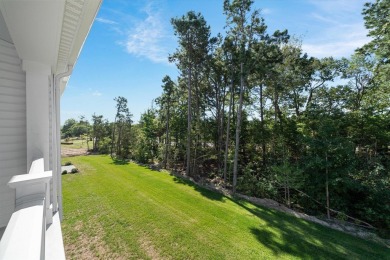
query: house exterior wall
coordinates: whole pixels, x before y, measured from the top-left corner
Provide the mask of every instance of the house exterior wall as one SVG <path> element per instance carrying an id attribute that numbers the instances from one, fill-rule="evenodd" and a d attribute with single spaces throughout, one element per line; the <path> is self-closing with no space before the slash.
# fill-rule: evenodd
<path id="1" fill-rule="evenodd" d="M 49 83 L 51 74 L 51 70 L 50 65 L 42 64 L 37 62 L 24 60 L 22 67 L 26 74 L 26 116 L 27 138 L 27 167 L 26 171 L 27 173 L 33 160 L 44 158 L 44 170 L 49 171 L 49 152 L 50 138 L 49 115 L 50 117 L 49 108 L 49 93 L 50 87 Z"/>
<path id="2" fill-rule="evenodd" d="M 22 174 L 26 173 L 27 165 L 27 153 L 26 124 L 26 82 L 25 73 L 22 69 L 21 62 L 13 44 L 0 39 L 0 210 L 0 227 L 6 226 L 14 210 L 15 196 L 15 191 L 6 185 L 13 175 Z"/>

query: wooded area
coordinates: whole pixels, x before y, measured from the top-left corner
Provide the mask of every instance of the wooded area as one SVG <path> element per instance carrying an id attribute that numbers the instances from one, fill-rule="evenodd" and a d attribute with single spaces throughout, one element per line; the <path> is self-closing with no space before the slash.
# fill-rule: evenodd
<path id="1" fill-rule="evenodd" d="M 339 59 L 332 57 L 319 59 L 303 53 L 300 40 L 289 35 L 287 31 L 268 32 L 260 10 L 251 10 L 252 0 L 224 0 L 227 34 L 213 36 L 202 14 L 191 12 L 171 20 L 178 42 L 177 50 L 169 56 L 169 61 L 175 63 L 181 74 L 176 80 L 167 75 L 162 80 L 162 95 L 156 99 L 156 105 L 143 113 L 138 124 L 132 125 L 131 114 L 127 107 L 127 100 L 123 97 L 116 98 L 117 110 L 114 122 L 109 122 L 100 115 L 93 115 L 91 124 L 83 118 L 80 122 L 68 120 L 62 130 L 64 136 L 88 135 L 93 143 L 92 152 L 109 153 L 115 160 L 130 159 L 143 163 L 158 163 L 164 168 L 175 171 L 182 171 L 195 179 L 210 178 L 233 191 L 255 196 L 270 198 L 307 213 L 346 220 L 351 216 L 356 225 L 363 225 L 365 221 L 374 226 L 380 235 L 390 237 L 390 44 L 389 20 L 390 0 L 380 0 L 366 4 L 362 12 L 372 41 L 359 49 L 350 57 Z"/>

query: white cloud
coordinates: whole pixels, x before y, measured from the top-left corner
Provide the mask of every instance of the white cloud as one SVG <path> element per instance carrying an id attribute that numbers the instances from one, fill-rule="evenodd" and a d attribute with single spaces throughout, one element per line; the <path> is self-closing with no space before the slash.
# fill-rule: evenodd
<path id="1" fill-rule="evenodd" d="M 344 41 L 340 41 L 338 42 L 330 43 L 308 44 L 303 44 L 302 46 L 303 50 L 311 56 L 313 56 L 319 58 L 327 57 L 332 56 L 337 58 L 346 57 L 347 57 L 352 54 L 354 50 L 366 43 L 365 41 L 360 41 L 355 42 L 351 41 L 346 42 Z"/>
<path id="2" fill-rule="evenodd" d="M 362 46 L 371 40 L 366 36 L 368 31 L 365 29 L 362 16 L 357 16 L 356 14 L 361 12 L 365 0 L 357 0 L 353 1 L 347 0 L 329 0 L 325 1 L 317 0 L 309 0 L 309 3 L 313 5 L 315 9 L 309 16 L 313 23 L 321 24 L 322 29 L 313 34 L 313 37 L 305 39 L 302 47 L 304 51 L 311 55 L 319 58 L 331 56 L 339 58 L 342 57 L 347 57 L 353 54 L 354 50 Z"/>
<path id="3" fill-rule="evenodd" d="M 358 48 L 369 42 L 371 40 L 366 35 L 367 31 L 362 25 L 358 23 L 359 24 L 352 24 L 340 26 L 330 27 L 323 32 L 323 37 L 319 38 L 312 39 L 303 43 L 302 47 L 304 51 L 311 55 L 319 58 L 331 56 L 340 58 L 341 57 L 347 57 L 351 55 Z"/>
<path id="4" fill-rule="evenodd" d="M 263 15 L 267 15 L 272 13 L 272 10 L 268 8 L 262 8 L 261 11 L 262 16 Z"/>
<path id="5" fill-rule="evenodd" d="M 92 94 L 92 96 L 102 96 L 102 93 L 98 91 L 94 91 Z"/>
<path id="6" fill-rule="evenodd" d="M 161 13 L 158 9 L 153 2 L 149 2 L 142 11 L 146 14 L 146 18 L 140 22 L 136 23 L 135 27 L 129 31 L 128 35 L 127 40 L 124 44 L 128 53 L 132 54 L 138 57 L 144 57 L 156 63 L 168 63 L 167 57 L 168 55 L 168 51 L 165 42 L 170 38 L 167 34 L 164 22 L 163 21 Z"/>
<path id="7" fill-rule="evenodd" d="M 329 17 L 316 13 L 311 13 L 310 16 L 316 20 L 327 23 L 331 24 L 335 24 L 339 25 L 339 23 L 335 20 Z"/>
<path id="8" fill-rule="evenodd" d="M 111 25 L 115 25 L 118 24 L 118 23 L 112 20 L 99 17 L 98 16 L 95 20 L 98 22 Z"/>
<path id="9" fill-rule="evenodd" d="M 308 2 L 324 12 L 333 13 L 337 13 L 339 14 L 344 13 L 361 12 L 363 7 L 364 3 L 368 1 L 364 0 L 309 0 Z"/>

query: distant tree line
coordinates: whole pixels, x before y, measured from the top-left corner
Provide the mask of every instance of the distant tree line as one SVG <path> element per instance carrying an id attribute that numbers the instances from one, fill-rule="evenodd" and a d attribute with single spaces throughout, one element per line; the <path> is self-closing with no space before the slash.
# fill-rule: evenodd
<path id="1" fill-rule="evenodd" d="M 162 94 L 156 100 L 156 108 L 150 108 L 142 114 L 138 124 L 132 125 L 131 115 L 127 107 L 127 100 L 122 97 L 116 98 L 117 110 L 115 121 L 110 123 L 101 116 L 93 115 L 91 125 L 84 123 L 84 119 L 71 126 L 65 122 L 62 133 L 71 135 L 88 126 L 87 131 L 94 143 L 92 151 L 112 154 L 113 159 L 132 159 L 142 163 L 158 163 L 165 169 L 181 171 L 194 178 L 207 178 L 216 180 L 233 191 L 261 197 L 268 197 L 300 210 L 329 218 L 335 217 L 341 220 L 352 219 L 357 225 L 371 224 L 384 236 L 390 236 L 390 58 L 388 21 L 390 6 L 390 0 L 379 0 L 365 5 L 363 12 L 365 23 L 372 41 L 356 51 L 351 57 L 339 59 L 331 57 L 318 59 L 303 53 L 300 41 L 290 36 L 286 30 L 269 33 L 259 10 L 252 10 L 252 0 L 225 0 L 223 4 L 227 28 L 226 35 L 212 37 L 210 28 L 202 15 L 191 11 L 184 15 L 170 20 L 179 43 L 176 51 L 169 56 L 169 61 L 176 64 L 181 75 L 176 79 L 166 76 L 162 79 Z"/>

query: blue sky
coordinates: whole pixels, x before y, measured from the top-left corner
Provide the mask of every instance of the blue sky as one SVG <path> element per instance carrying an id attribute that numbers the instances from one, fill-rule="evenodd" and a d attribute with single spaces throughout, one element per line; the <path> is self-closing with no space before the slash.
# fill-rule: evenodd
<path id="1" fill-rule="evenodd" d="M 221 0 L 104 0 L 81 53 L 67 87 L 61 99 L 61 123 L 70 118 L 78 119 L 82 114 L 89 120 L 94 112 L 112 121 L 115 115 L 115 97 L 120 96 L 127 98 L 129 108 L 134 116 L 134 121 L 138 121 L 141 114 L 152 105 L 154 99 L 161 94 L 161 80 L 166 75 L 170 75 L 174 79 L 178 76 L 178 71 L 174 65 L 168 63 L 167 56 L 175 51 L 177 44 L 170 21 L 172 17 L 181 16 L 191 10 L 202 13 L 211 28 L 212 34 L 224 33 L 225 19 Z M 369 41 L 361 13 L 365 0 L 255 0 L 254 8 L 260 9 L 267 25 L 270 33 L 278 29 L 282 30 L 288 29 L 289 33 L 302 39 L 302 49 L 310 55 L 319 58 L 329 56 L 338 57 L 349 57 L 357 47 L 361 46 Z"/>

